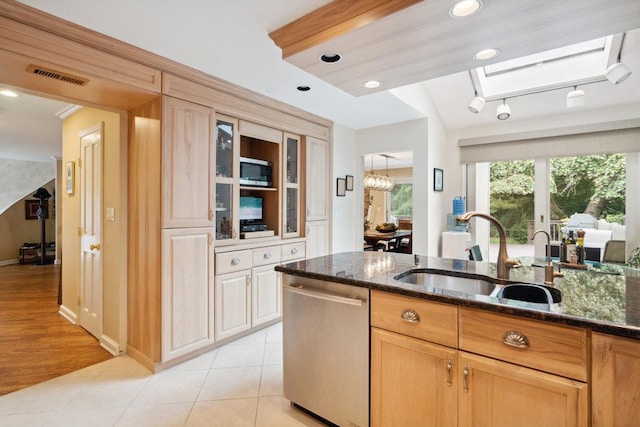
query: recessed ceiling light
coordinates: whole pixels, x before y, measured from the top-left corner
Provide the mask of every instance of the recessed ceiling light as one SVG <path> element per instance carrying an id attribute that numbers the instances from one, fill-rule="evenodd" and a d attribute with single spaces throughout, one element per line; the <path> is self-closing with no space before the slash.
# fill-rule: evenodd
<path id="1" fill-rule="evenodd" d="M 302 92 L 306 92 L 310 90 L 311 88 L 308 86 L 300 85 L 302 86 L 297 86 L 297 90 Z"/>
<path id="2" fill-rule="evenodd" d="M 324 62 L 325 63 L 335 63 L 341 60 L 341 55 L 338 53 L 332 52 L 328 52 L 323 54 L 320 56 L 320 61 Z"/>
<path id="3" fill-rule="evenodd" d="M 464 0 L 456 2 L 450 9 L 449 12 L 450 16 L 456 18 L 469 16 L 477 12 L 482 6 L 482 2 L 479 0 Z"/>
<path id="4" fill-rule="evenodd" d="M 380 82 L 375 80 L 371 80 L 364 83 L 364 86 L 367 88 L 372 89 L 377 88 L 381 86 L 381 84 Z"/>
<path id="5" fill-rule="evenodd" d="M 490 49 L 485 49 L 477 52 L 477 53 L 473 55 L 473 59 L 476 60 L 485 60 L 493 58 L 499 55 L 500 51 L 498 49 L 492 48 L 488 48 Z"/>
<path id="6" fill-rule="evenodd" d="M 0 90 L 0 94 L 9 97 L 16 97 L 19 95 L 15 92 L 10 90 L 2 89 L 4 90 Z"/>

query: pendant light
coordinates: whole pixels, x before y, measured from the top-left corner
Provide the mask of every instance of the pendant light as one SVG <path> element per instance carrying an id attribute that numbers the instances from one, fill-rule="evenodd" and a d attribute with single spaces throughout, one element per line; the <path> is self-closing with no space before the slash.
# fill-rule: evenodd
<path id="1" fill-rule="evenodd" d="M 365 175 L 364 181 L 364 185 L 365 189 L 373 190 L 378 191 L 391 191 L 395 187 L 395 183 L 388 175 L 388 158 L 391 156 L 384 154 L 379 155 L 386 158 L 386 175 L 382 175 L 374 173 L 373 168 L 373 153 L 371 156 L 371 168 L 369 173 Z"/>

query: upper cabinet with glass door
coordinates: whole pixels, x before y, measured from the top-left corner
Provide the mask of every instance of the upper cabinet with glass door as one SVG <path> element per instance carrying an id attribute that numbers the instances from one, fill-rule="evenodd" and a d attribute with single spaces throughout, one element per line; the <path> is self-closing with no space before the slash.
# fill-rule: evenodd
<path id="1" fill-rule="evenodd" d="M 239 163 L 239 149 L 238 120 L 222 115 L 216 115 L 215 139 L 216 143 L 215 194 L 215 208 L 216 244 L 233 244 L 237 242 L 239 225 L 237 217 L 234 213 L 238 211 L 239 183 L 238 169 Z"/>
<path id="2" fill-rule="evenodd" d="M 284 199 L 283 232 L 283 238 L 300 236 L 300 166 L 301 168 L 300 155 L 301 150 L 300 141 L 300 137 L 296 135 L 284 134 L 283 166 L 284 164 L 283 176 Z"/>

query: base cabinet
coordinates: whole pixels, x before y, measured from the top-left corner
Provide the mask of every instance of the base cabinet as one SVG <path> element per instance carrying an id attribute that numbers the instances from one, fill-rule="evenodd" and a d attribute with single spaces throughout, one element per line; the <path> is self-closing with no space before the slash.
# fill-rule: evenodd
<path id="1" fill-rule="evenodd" d="M 459 421 L 461 426 L 496 427 L 529 426 L 567 426 L 579 427 L 588 425 L 588 389 L 587 384 L 562 377 L 476 355 L 460 352 L 458 370 L 460 381 L 458 405 L 459 409 Z"/>
<path id="2" fill-rule="evenodd" d="M 433 426 L 452 427 L 457 425 L 456 400 L 456 350 L 414 338 L 372 327 L 371 334 L 371 426 Z"/>
<path id="3" fill-rule="evenodd" d="M 252 327 L 260 325 L 272 320 L 280 318 L 282 313 L 281 307 L 282 303 L 281 274 L 274 270 L 275 264 L 252 268 Z"/>
<path id="4" fill-rule="evenodd" d="M 586 363 L 583 352 L 589 347 L 582 336 L 587 334 L 583 330 L 464 308 L 376 291 L 371 293 L 371 426 L 473 426 L 482 427 L 553 426 L 580 427 L 589 425 L 589 387 L 586 382 L 568 378 L 556 372 L 576 372 L 575 377 L 582 378 Z M 494 337 L 493 328 L 528 335 L 528 344 L 514 351 L 503 339 L 504 331 Z M 543 357 L 551 361 L 543 370 L 524 367 Z M 558 341 L 554 347 L 547 340 Z M 557 358 L 568 362 L 562 364 Z M 573 369 L 569 360 L 576 365 Z"/>
<path id="5" fill-rule="evenodd" d="M 243 271 L 216 276 L 215 283 L 215 311 L 216 315 L 215 330 L 215 334 L 216 340 L 227 338 L 247 330 L 251 328 L 251 270 L 245 270 Z"/>
<path id="6" fill-rule="evenodd" d="M 618 427 L 637 426 L 640 422 L 640 387 L 638 383 L 640 376 L 640 342 L 623 338 L 594 333 L 592 339 L 592 419 L 594 427 L 614 426 Z"/>
<path id="7" fill-rule="evenodd" d="M 214 342 L 213 254 L 212 238 L 213 228 L 188 228 L 184 229 L 166 229 L 162 231 L 162 295 L 162 362 L 167 361 L 207 346 Z"/>

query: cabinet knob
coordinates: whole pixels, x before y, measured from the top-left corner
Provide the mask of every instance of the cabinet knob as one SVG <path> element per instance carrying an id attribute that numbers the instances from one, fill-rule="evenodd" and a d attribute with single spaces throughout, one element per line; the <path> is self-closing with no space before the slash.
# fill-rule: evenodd
<path id="1" fill-rule="evenodd" d="M 410 309 L 406 309 L 401 315 L 401 319 L 409 323 L 417 323 L 420 321 L 420 317 L 418 313 L 414 310 Z"/>
<path id="2" fill-rule="evenodd" d="M 265 254 L 264 252 L 264 258 L 267 259 L 271 258 L 272 254 L 270 252 L 266 252 Z"/>
<path id="3" fill-rule="evenodd" d="M 296 254 L 297 252 L 297 248 L 292 248 L 290 252 L 292 254 Z"/>
<path id="4" fill-rule="evenodd" d="M 520 332 L 516 331 L 506 331 L 503 336 L 503 343 L 509 346 L 519 348 L 528 348 L 530 344 L 528 339 L 525 335 Z"/>
<path id="5" fill-rule="evenodd" d="M 90 250 L 100 250 L 100 245 L 99 243 L 97 244 L 91 244 L 89 247 Z"/>
<path id="6" fill-rule="evenodd" d="M 234 265 L 238 265 L 240 263 L 240 259 L 236 257 L 235 257 L 231 260 L 231 264 Z"/>
<path id="7" fill-rule="evenodd" d="M 452 385 L 452 375 L 453 361 L 449 359 L 447 361 L 447 385 L 451 387 Z"/>

